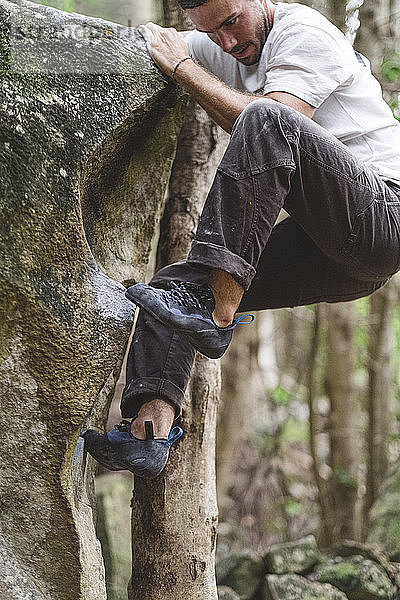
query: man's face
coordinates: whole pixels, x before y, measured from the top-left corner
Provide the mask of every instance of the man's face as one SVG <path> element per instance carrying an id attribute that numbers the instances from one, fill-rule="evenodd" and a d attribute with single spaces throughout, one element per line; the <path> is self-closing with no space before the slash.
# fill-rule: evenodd
<path id="1" fill-rule="evenodd" d="M 186 11 L 198 30 L 206 32 L 211 40 L 221 47 L 223 51 L 228 53 L 245 65 L 251 65 L 258 62 L 265 42 L 268 30 L 267 19 L 265 11 L 259 0 L 208 0 L 205 4 Z"/>

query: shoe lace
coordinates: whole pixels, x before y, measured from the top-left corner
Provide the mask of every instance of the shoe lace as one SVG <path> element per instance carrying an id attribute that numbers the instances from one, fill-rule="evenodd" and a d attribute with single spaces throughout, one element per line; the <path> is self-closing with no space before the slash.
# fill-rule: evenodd
<path id="1" fill-rule="evenodd" d="M 187 307 L 202 309 L 206 308 L 213 312 L 215 305 L 214 297 L 209 287 L 201 286 L 188 282 L 178 282 L 170 281 L 171 289 L 165 293 L 165 302 L 170 302 Z M 232 326 L 252 324 L 255 319 L 255 315 L 249 313 L 240 316 L 232 322 Z M 248 317 L 250 320 L 245 321 Z"/>
<path id="2" fill-rule="evenodd" d="M 169 447 L 183 435 L 183 431 L 179 426 L 175 426 L 170 432 L 168 437 L 167 444 Z"/>
<path id="3" fill-rule="evenodd" d="M 252 314 L 245 314 L 238 317 L 238 318 L 233 321 L 233 327 L 235 327 L 238 325 L 245 325 L 253 323 L 254 319 L 255 321 L 255 316 Z M 243 320 L 247 318 L 248 317 L 251 319 L 247 321 Z"/>
<path id="4" fill-rule="evenodd" d="M 214 306 L 214 299 L 212 293 L 208 288 L 188 282 L 182 282 L 178 283 L 171 281 L 171 289 L 164 293 L 164 300 L 169 303 L 172 302 L 175 304 L 191 308 L 203 309 L 205 308 L 210 309 L 210 305 Z"/>

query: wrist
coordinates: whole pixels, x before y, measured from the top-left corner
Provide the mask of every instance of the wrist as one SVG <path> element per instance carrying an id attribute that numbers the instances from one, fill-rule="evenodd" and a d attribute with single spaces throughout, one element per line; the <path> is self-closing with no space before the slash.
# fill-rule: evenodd
<path id="1" fill-rule="evenodd" d="M 186 61 L 192 60 L 193 59 L 189 56 L 186 56 L 178 61 L 175 65 L 172 71 L 171 77 L 176 81 L 176 75 L 177 71 L 181 64 L 185 62 Z"/>

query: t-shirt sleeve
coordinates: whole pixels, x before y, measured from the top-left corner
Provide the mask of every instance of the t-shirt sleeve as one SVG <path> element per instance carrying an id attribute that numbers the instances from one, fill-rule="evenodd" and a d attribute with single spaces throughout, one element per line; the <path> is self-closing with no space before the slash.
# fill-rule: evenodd
<path id="1" fill-rule="evenodd" d="M 342 47 L 329 33 L 314 26 L 307 26 L 303 24 L 286 27 L 278 36 L 271 47 L 271 57 L 267 65 L 264 94 L 275 91 L 287 92 L 303 100 L 317 109 L 328 96 L 351 76 L 351 71 L 348 66 L 348 57 Z"/>

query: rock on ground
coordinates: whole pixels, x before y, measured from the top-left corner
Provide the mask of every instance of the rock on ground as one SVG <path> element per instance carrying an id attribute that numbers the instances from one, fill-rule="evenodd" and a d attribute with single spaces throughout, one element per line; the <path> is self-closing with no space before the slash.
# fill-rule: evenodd
<path id="1" fill-rule="evenodd" d="M 226 586 L 219 586 L 217 587 L 218 595 L 218 600 L 240 600 L 239 596 L 235 591 L 230 588 Z"/>
<path id="2" fill-rule="evenodd" d="M 345 558 L 339 557 L 325 560 L 322 564 L 318 566 L 315 572 L 318 581 L 324 583 L 329 583 L 341 590 L 344 591 L 350 600 L 392 600 L 394 590 L 393 585 L 384 568 L 372 561 L 361 556 L 356 555 Z"/>
<path id="3" fill-rule="evenodd" d="M 295 574 L 275 575 L 266 575 L 263 597 L 263 600 L 347 600 L 346 595 L 329 584 L 324 585 L 309 581 L 305 578 Z"/>
<path id="4" fill-rule="evenodd" d="M 279 544 L 271 546 L 267 553 L 263 557 L 266 564 L 267 572 L 273 574 L 296 573 L 302 573 L 313 567 L 321 559 L 321 555 L 317 546 L 316 541 L 314 536 L 311 535 L 304 538 L 289 543 Z"/>
<path id="5" fill-rule="evenodd" d="M 260 585 L 264 571 L 264 564 L 261 557 L 251 551 L 246 550 L 244 551 L 232 554 L 224 558 L 217 562 L 216 569 L 217 584 L 220 586 L 226 586 L 230 587 L 240 596 L 241 600 L 250 600 Z"/>

